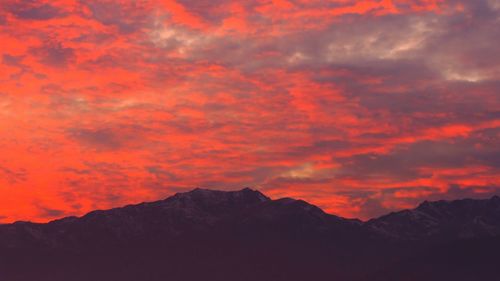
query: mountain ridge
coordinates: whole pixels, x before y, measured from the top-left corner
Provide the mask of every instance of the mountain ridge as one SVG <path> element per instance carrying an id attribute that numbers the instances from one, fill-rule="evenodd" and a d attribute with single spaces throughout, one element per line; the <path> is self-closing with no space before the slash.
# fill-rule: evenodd
<path id="1" fill-rule="evenodd" d="M 26 222 L 0 225 L 0 280 L 19 281 L 110 281 L 160 281 L 164 280 L 183 281 L 199 280 L 220 281 L 232 280 L 297 281 L 307 280 L 326 281 L 404 280 L 410 274 L 421 277 L 407 280 L 446 280 L 446 267 L 455 269 L 453 281 L 473 281 L 465 277 L 463 263 L 471 263 L 484 281 L 495 281 L 498 274 L 496 264 L 485 261 L 500 259 L 500 198 L 495 196 L 489 199 L 424 202 L 414 209 L 394 212 L 366 222 L 332 215 L 305 201 L 289 198 L 271 199 L 258 191 L 246 188 L 238 191 L 219 191 L 199 189 L 174 195 L 162 200 L 125 206 L 108 210 L 97 210 L 80 217 L 68 217 L 41 224 Z M 435 256 L 446 257 L 432 260 L 434 264 L 430 269 L 426 261 Z M 423 276 L 416 265 L 427 268 L 428 276 Z"/>
<path id="2" fill-rule="evenodd" d="M 358 221 L 364 223 L 382 218 L 393 214 L 415 210 L 430 205 L 443 204 L 464 201 L 487 201 L 500 203 L 500 195 L 494 195 L 489 198 L 477 199 L 466 198 L 450 200 L 437 200 L 433 201 L 425 200 L 412 209 L 403 209 L 395 211 L 366 220 L 362 220 L 358 218 L 348 218 L 325 212 L 320 208 L 302 199 L 297 199 L 289 197 L 284 197 L 276 199 L 271 199 L 257 189 L 253 189 L 249 187 L 245 187 L 239 190 L 229 190 L 231 191 L 202 188 L 198 187 L 186 192 L 179 192 L 160 200 L 148 201 L 132 204 L 127 204 L 122 206 L 106 209 L 98 209 L 90 211 L 87 213 L 80 216 L 70 216 L 58 218 L 47 222 L 35 222 L 22 220 L 9 223 L 0 223 L 0 226 L 7 225 L 27 223 L 34 224 L 46 224 L 62 220 L 69 220 L 78 219 L 90 214 L 104 212 L 119 209 L 144 205 L 151 204 L 158 204 L 167 200 L 201 193 L 210 194 L 236 194 L 244 192 L 253 192 L 258 197 L 263 199 L 260 200 L 271 201 L 284 200 L 301 201 L 320 209 L 327 214 L 333 216 L 348 220 Z"/>

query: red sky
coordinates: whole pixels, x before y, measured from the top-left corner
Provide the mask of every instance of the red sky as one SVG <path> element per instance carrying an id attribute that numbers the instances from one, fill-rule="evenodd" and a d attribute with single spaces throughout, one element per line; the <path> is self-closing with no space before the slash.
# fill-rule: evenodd
<path id="1" fill-rule="evenodd" d="M 287 196 L 305 199 L 335 214 L 366 219 L 400 208 L 412 207 L 420 201 L 469 197 L 486 197 L 500 193 L 500 49 L 500 3 L 495 0 L 385 0 L 381 1 L 323 0 L 257 0 L 253 1 L 203 0 L 3 0 L 0 4 L 0 223 L 21 220 L 46 221 L 69 215 L 81 215 L 88 211 L 165 198 L 174 193 L 199 187 L 229 190 L 251 186 L 274 198 Z"/>

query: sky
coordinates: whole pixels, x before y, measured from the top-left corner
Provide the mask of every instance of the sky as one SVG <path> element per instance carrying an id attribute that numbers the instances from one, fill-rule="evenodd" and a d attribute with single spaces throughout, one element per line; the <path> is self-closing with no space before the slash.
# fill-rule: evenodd
<path id="1" fill-rule="evenodd" d="M 301 198 L 333 214 L 368 219 L 395 210 L 414 207 L 423 200 L 470 198 L 486 198 L 500 192 L 500 0 L 361 0 L 157 0 L 1 0 L 0 5 L 0 223 L 24 220 L 43 222 L 70 215 L 82 215 L 89 211 L 160 199 L 198 187 L 225 190 L 253 187 L 273 198 L 288 197 Z"/>

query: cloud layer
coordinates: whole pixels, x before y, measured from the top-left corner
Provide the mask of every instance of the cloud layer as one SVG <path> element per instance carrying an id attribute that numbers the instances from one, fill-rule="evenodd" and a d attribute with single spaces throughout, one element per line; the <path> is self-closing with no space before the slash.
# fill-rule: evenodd
<path id="1" fill-rule="evenodd" d="M 394 209 L 410 207 L 425 199 L 472 197 L 485 197 L 500 193 L 500 56 L 500 5 L 494 0 L 391 0 L 369 1 L 335 0 L 329 1 L 303 0 L 215 1 L 170 0 L 154 1 L 81 0 L 25 1 L 7 0 L 0 3 L 0 192 L 0 222 L 19 220 L 45 221 L 66 215 L 80 215 L 90 210 L 163 198 L 173 193 L 199 187 L 229 189 L 252 185 L 273 197 L 288 196 L 303 198 L 335 214 L 366 219 Z"/>

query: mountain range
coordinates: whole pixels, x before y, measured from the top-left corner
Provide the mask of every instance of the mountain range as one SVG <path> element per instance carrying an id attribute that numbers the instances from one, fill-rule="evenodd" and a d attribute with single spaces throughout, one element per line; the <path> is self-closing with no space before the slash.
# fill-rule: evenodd
<path id="1" fill-rule="evenodd" d="M 419 280 L 482 281 L 499 281 L 500 275 L 500 197 L 496 196 L 483 200 L 468 199 L 452 201 L 424 202 L 414 209 L 396 212 L 364 222 L 356 219 L 348 219 L 328 214 L 319 208 L 304 201 L 287 198 L 273 200 L 258 191 L 247 188 L 237 191 L 220 191 L 201 189 L 176 194 L 164 200 L 102 211 L 94 211 L 81 217 L 69 217 L 43 224 L 24 222 L 0 225 L 0 280 L 5 281 L 187 281 L 196 280 L 219 281 L 321 281 L 325 280 L 350 281 L 415 281 Z"/>

